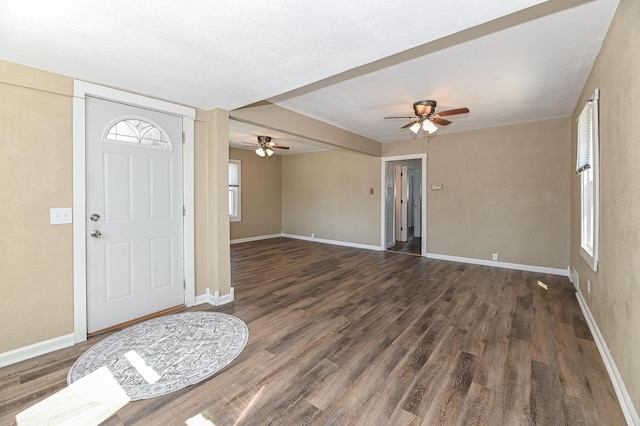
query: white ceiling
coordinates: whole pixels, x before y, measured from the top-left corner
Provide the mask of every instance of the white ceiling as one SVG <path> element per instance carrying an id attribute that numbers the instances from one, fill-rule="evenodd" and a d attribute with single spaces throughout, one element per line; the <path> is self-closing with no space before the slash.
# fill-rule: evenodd
<path id="1" fill-rule="evenodd" d="M 434 2 L 400 0 L 392 2 L 325 0 L 224 1 L 192 0 L 186 3 L 166 0 L 108 1 L 0 0 L 0 59 L 204 109 L 217 107 L 229 110 L 267 99 L 293 110 L 379 141 L 406 139 L 413 134 L 398 129 L 403 120 L 382 120 L 385 115 L 412 115 L 412 103 L 421 99 L 436 99 L 440 110 L 468 105 L 472 113 L 457 118 L 447 131 L 458 131 L 569 115 L 583 86 L 619 0 L 457 0 Z"/>

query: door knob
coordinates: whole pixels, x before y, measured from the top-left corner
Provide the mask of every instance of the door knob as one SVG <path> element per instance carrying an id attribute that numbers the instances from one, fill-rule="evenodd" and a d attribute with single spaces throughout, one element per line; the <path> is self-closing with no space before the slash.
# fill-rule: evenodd
<path id="1" fill-rule="evenodd" d="M 90 232 L 90 236 L 94 238 L 100 238 L 101 236 L 101 232 L 98 230 L 94 230 Z"/>
<path id="2" fill-rule="evenodd" d="M 100 215 L 95 213 L 90 216 L 90 220 L 95 222 L 99 221 L 101 217 L 100 216 Z"/>

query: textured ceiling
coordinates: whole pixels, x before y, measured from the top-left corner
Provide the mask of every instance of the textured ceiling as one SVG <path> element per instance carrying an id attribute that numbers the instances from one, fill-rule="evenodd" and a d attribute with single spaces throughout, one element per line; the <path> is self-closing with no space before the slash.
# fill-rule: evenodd
<path id="1" fill-rule="evenodd" d="M 568 115 L 576 101 L 611 20 L 618 0 L 459 0 L 435 2 L 398 1 L 386 2 L 327 0 L 270 1 L 266 2 L 193 0 L 187 3 L 163 0 L 112 1 L 70 0 L 59 2 L 36 0 L 0 0 L 0 59 L 204 109 L 217 107 L 229 110 L 267 99 L 296 111 L 380 141 L 409 138 L 412 134 L 398 129 L 402 121 L 382 120 L 383 116 L 412 114 L 411 103 L 421 99 L 437 99 L 439 110 L 467 105 L 472 113 L 456 119 L 449 132 Z"/>
<path id="2" fill-rule="evenodd" d="M 597 0 L 564 9 L 570 2 L 561 5 L 549 3 L 435 42 L 369 66 L 271 99 L 281 106 L 379 141 L 388 141 L 420 137 L 399 128 L 411 120 L 383 120 L 384 116 L 414 116 L 412 105 L 416 100 L 429 99 L 438 100 L 437 111 L 467 106 L 470 114 L 448 117 L 453 123 L 439 132 L 452 132 L 569 116 L 582 90 L 613 16 L 619 0 Z"/>

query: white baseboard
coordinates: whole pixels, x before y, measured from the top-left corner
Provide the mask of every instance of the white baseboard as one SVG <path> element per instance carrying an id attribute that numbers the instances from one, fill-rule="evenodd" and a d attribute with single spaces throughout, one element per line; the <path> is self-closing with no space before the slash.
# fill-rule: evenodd
<path id="1" fill-rule="evenodd" d="M 577 290 L 576 295 L 580 306 L 604 363 L 610 378 L 625 418 L 628 425 L 640 425 L 640 419 L 635 409 L 618 370 L 613 358 L 592 314 L 581 292 Z"/>
<path id="2" fill-rule="evenodd" d="M 292 234 L 282 233 L 281 236 L 283 237 L 314 242 L 343 246 L 364 249 L 377 251 L 381 251 L 379 246 L 369 245 L 364 244 L 347 242 L 332 240 L 310 237 L 303 236 Z"/>
<path id="3" fill-rule="evenodd" d="M 51 339 L 2 353 L 0 353 L 0 368 L 6 366 L 38 356 L 74 345 L 74 334 L 72 333 Z"/>
<path id="4" fill-rule="evenodd" d="M 246 238 L 236 239 L 230 241 L 230 244 L 236 244 L 255 241 L 263 240 L 268 239 L 277 238 L 281 236 L 281 234 L 270 234 L 272 235 L 267 235 L 251 237 Z"/>
<path id="5" fill-rule="evenodd" d="M 426 258 L 450 261 L 487 266 L 494 267 L 517 270 L 555 275 L 568 276 L 569 273 L 568 269 L 553 268 L 504 262 L 494 261 L 479 259 L 446 255 L 431 253 L 427 253 Z"/>
<path id="6" fill-rule="evenodd" d="M 230 293 L 226 295 L 220 296 L 218 296 L 218 305 L 222 305 L 230 303 L 234 301 L 234 287 L 230 287 Z"/>
<path id="7" fill-rule="evenodd" d="M 212 295 L 209 288 L 206 289 L 206 294 L 197 296 L 195 300 L 195 304 L 198 305 L 205 303 L 208 303 L 213 306 L 218 306 L 233 302 L 234 300 L 234 288 L 230 286 L 230 293 L 225 295 L 220 296 L 219 292 L 215 291 Z"/>
<path id="8" fill-rule="evenodd" d="M 213 305 L 212 300 L 212 295 L 210 294 L 210 290 L 208 287 L 205 294 L 196 296 L 195 301 L 195 305 L 198 305 L 206 303 Z"/>

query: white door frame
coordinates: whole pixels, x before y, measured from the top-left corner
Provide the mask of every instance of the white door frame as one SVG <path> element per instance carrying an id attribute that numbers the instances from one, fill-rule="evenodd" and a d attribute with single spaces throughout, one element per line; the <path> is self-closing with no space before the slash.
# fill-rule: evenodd
<path id="1" fill-rule="evenodd" d="M 87 277 L 86 262 L 87 258 L 86 245 L 86 182 L 85 99 L 87 95 L 171 114 L 182 117 L 184 137 L 183 149 L 184 199 L 186 210 L 184 221 L 184 248 L 185 306 L 195 305 L 194 234 L 194 129 L 195 109 L 182 106 L 159 100 L 81 81 L 74 79 L 73 116 L 73 258 L 74 277 L 73 281 L 74 305 L 74 343 L 87 340 Z"/>
<path id="2" fill-rule="evenodd" d="M 386 162 L 393 161 L 398 161 L 416 159 L 421 159 L 421 178 L 422 182 L 421 189 L 421 208 L 422 212 L 421 225 L 421 256 L 426 257 L 427 255 L 427 168 L 427 153 L 414 154 L 395 156 L 381 157 L 381 188 L 385 188 L 386 183 L 385 174 L 385 168 Z M 381 190 L 381 219 L 380 250 L 386 251 L 385 224 L 386 224 L 385 209 L 385 191 Z"/>

